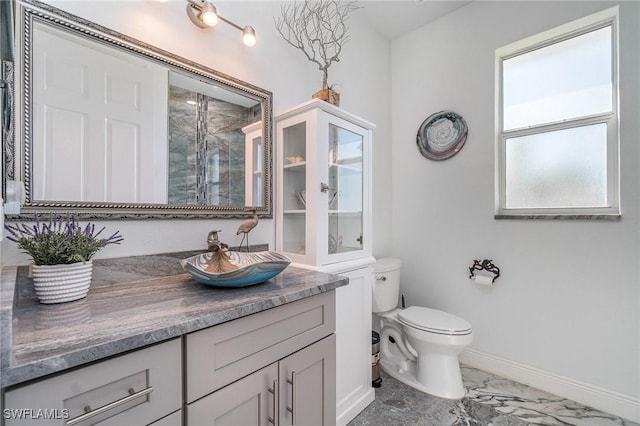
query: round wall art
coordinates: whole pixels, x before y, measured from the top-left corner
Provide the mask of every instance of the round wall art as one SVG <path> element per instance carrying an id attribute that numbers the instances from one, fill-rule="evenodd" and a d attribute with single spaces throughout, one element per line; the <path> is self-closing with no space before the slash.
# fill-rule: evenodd
<path id="1" fill-rule="evenodd" d="M 429 159 L 438 161 L 447 159 L 458 153 L 463 147 L 465 143 L 468 129 L 465 120 L 457 113 L 450 111 L 441 111 L 431 115 L 421 124 L 418 131 L 416 142 L 421 154 L 425 157 Z"/>

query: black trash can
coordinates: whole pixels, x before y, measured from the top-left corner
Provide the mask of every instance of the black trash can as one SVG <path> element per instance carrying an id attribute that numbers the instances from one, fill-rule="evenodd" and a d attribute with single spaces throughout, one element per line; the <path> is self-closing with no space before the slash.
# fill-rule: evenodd
<path id="1" fill-rule="evenodd" d="M 380 336 L 376 331 L 372 331 L 372 360 L 371 364 L 372 368 L 372 386 L 376 388 L 380 387 L 382 380 L 380 376 L 379 362 L 380 360 Z"/>

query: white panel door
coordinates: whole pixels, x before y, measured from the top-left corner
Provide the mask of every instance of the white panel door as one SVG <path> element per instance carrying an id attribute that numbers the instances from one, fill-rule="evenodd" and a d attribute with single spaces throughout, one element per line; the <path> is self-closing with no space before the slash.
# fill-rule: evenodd
<path id="1" fill-rule="evenodd" d="M 35 25 L 34 34 L 33 71 L 34 127 L 33 154 L 34 177 L 32 200 L 70 201 L 160 203 L 166 202 L 166 165 L 167 139 L 166 131 L 167 71 L 161 67 L 123 52 L 108 51 L 96 43 L 77 40 L 72 36 L 56 29 Z"/>

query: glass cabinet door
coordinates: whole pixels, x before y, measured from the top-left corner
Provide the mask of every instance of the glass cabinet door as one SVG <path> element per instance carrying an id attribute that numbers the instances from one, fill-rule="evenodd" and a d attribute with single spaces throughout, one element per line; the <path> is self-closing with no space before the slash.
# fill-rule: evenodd
<path id="1" fill-rule="evenodd" d="M 245 165 L 243 173 L 244 183 L 244 191 L 243 195 L 240 188 L 230 188 L 234 194 L 241 194 L 245 198 L 238 201 L 246 206 L 252 206 L 256 207 L 265 205 L 263 190 L 265 183 L 264 171 L 265 157 L 264 145 L 261 120 L 244 127 L 242 130 L 245 135 L 245 140 L 244 159 Z M 240 171 L 232 170 L 231 173 L 237 173 Z"/>
<path id="2" fill-rule="evenodd" d="M 302 255 L 306 255 L 306 176 L 307 172 L 306 131 L 306 123 L 304 121 L 283 129 L 283 177 L 283 221 L 282 228 L 283 248 L 285 252 Z"/>
<path id="3" fill-rule="evenodd" d="M 248 205 L 257 206 L 263 206 L 264 204 L 262 187 L 263 188 L 264 183 L 263 178 L 264 173 L 263 168 L 264 159 L 262 135 L 252 140 L 252 170 L 251 181 L 252 185 L 251 190 L 246 193 L 245 197 L 249 197 L 253 201 Z"/>
<path id="4" fill-rule="evenodd" d="M 363 136 L 359 134 L 330 123 L 329 127 L 328 154 L 328 184 L 321 187 L 323 192 L 327 192 L 328 198 L 328 255 L 363 250 Z"/>
<path id="5" fill-rule="evenodd" d="M 371 257 L 370 228 L 370 152 L 373 124 L 317 99 L 289 110 L 276 117 L 278 170 L 277 180 L 278 216 L 276 223 L 276 250 L 283 252 L 296 264 L 321 267 L 348 261 L 355 261 Z"/>

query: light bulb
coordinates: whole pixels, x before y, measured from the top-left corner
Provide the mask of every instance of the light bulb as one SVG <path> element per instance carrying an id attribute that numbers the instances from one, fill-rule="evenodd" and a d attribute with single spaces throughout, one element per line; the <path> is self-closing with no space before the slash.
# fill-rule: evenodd
<path id="1" fill-rule="evenodd" d="M 215 7 L 210 2 L 205 2 L 202 7 L 201 13 L 200 14 L 200 18 L 207 26 L 211 27 L 216 25 L 218 21 L 217 11 Z"/>
<path id="2" fill-rule="evenodd" d="M 256 42 L 255 30 L 250 26 L 245 26 L 243 30 L 242 29 L 243 37 L 243 41 L 245 45 L 250 46 L 254 46 Z"/>

